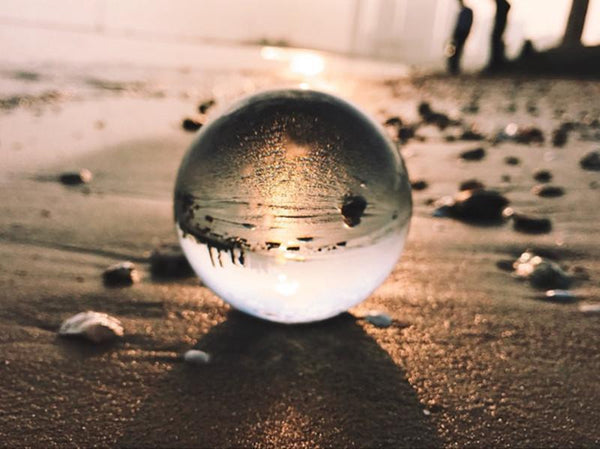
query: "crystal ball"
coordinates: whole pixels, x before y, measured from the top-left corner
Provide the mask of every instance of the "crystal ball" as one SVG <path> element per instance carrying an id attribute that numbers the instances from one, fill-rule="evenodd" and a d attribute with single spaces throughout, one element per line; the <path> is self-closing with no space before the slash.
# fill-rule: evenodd
<path id="1" fill-rule="evenodd" d="M 412 209 L 411 191 L 407 171 L 394 143 L 390 141 L 380 126 L 355 106 L 335 96 L 317 91 L 288 89 L 264 92 L 243 99 L 201 128 L 183 159 L 176 180 L 174 206 L 176 224 L 182 248 L 191 265 L 207 287 L 236 309 L 267 320 L 289 323 L 317 321 L 337 315 L 363 300 L 384 281 L 398 261 L 407 235 Z"/>

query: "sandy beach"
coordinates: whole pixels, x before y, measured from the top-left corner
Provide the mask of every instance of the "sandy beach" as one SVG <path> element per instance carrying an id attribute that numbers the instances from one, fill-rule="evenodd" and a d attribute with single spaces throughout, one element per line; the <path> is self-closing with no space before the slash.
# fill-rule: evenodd
<path id="1" fill-rule="evenodd" d="M 286 63 L 265 62 L 256 46 L 244 67 L 167 66 L 90 64 L 79 60 L 55 66 L 13 60 L 0 67 L 3 107 L 0 111 L 0 398 L 0 447 L 193 447 L 314 448 L 318 447 L 461 448 L 600 448 L 600 314 L 582 314 L 579 304 L 600 302 L 599 172 L 582 170 L 578 162 L 586 153 L 600 149 L 600 129 L 589 126 L 586 132 L 572 132 L 563 148 L 551 145 L 552 132 L 561 122 L 598 120 L 599 81 L 426 76 L 402 77 L 403 67 L 365 68 L 355 61 L 332 62 L 320 77 L 288 72 Z M 298 85 L 302 82 L 352 100 L 380 123 L 397 114 L 408 123 L 419 121 L 417 110 L 420 101 L 476 127 L 487 139 L 479 142 L 445 139 L 450 132 L 424 125 L 415 138 L 400 147 L 412 179 L 426 179 L 428 188 L 413 192 L 414 212 L 406 249 L 391 276 L 365 302 L 337 318 L 313 324 L 287 326 L 257 320 L 236 312 L 192 277 L 177 280 L 153 279 L 147 260 L 154 247 L 176 243 L 172 206 L 176 171 L 193 135 L 181 129 L 181 119 L 195 113 L 198 103 L 212 97 L 218 102 L 208 117 L 240 96 L 276 85 Z M 552 219 L 552 232 L 538 235 L 516 233 L 509 221 L 493 226 L 478 226 L 433 216 L 432 200 L 456 193 L 460 182 L 475 177 L 507 197 L 515 210 Z M 584 273 L 571 289 L 577 299 L 567 304 L 545 301 L 543 293 L 497 267 L 498 262 L 515 259 L 529 247 L 569 269 Z M 106 312 L 122 320 L 126 335 L 113 343 L 98 345 L 57 336 L 61 321 L 85 309 Z M 139 265 L 143 279 L 131 287 L 109 288 L 102 284 L 102 273 L 108 265 L 127 259 Z M 540 127 L 545 137 L 543 144 L 490 143 L 497 131 L 512 123 Z M 531 193 L 536 169 L 548 169 L 566 194 L 557 198 L 542 198 Z M 56 181 L 61 172 L 87 167 L 95 177 L 85 186 L 66 186 Z M 357 318 L 372 310 L 382 310 L 392 315 L 394 325 L 383 330 Z M 209 365 L 192 367 L 181 360 L 184 351 L 198 347 L 213 356 Z M 459 161 L 459 152 L 481 146 L 488 152 L 482 161 Z M 506 156 L 519 157 L 518 165 L 506 165 Z"/>

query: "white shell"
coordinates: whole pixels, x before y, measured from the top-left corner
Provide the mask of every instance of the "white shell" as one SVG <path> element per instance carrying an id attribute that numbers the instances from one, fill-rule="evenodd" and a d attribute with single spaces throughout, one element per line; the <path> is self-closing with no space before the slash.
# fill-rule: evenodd
<path id="1" fill-rule="evenodd" d="M 370 312 L 365 318 L 366 321 L 375 326 L 381 328 L 386 328 L 392 325 L 393 320 L 388 314 L 380 312 Z"/>
<path id="2" fill-rule="evenodd" d="M 76 314 L 63 322 L 59 330 L 59 334 L 63 336 L 80 336 L 88 339 L 95 343 L 99 343 L 123 336 L 124 332 L 121 322 L 119 320 L 104 313 L 89 311 Z"/>
<path id="3" fill-rule="evenodd" d="M 210 354 L 200 350 L 191 349 L 191 350 L 186 351 L 183 357 L 185 362 L 192 364 L 199 365 L 209 364 L 211 358 Z"/>
<path id="4" fill-rule="evenodd" d="M 547 299 L 562 301 L 572 301 L 576 299 L 575 295 L 571 292 L 567 290 L 554 289 L 552 290 L 548 290 L 545 295 Z"/>
<path id="5" fill-rule="evenodd" d="M 579 311 L 586 314 L 600 313 L 600 303 L 587 303 L 585 304 L 580 304 L 579 307 Z"/>

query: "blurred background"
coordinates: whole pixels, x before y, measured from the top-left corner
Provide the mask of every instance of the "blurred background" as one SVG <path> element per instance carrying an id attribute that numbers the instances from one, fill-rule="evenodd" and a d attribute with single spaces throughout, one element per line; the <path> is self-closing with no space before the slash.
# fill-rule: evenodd
<path id="1" fill-rule="evenodd" d="M 456 0 L 256 0 L 179 0 L 175 2 L 166 0 L 3 0 L 0 4 L 0 34 L 3 44 L 3 61 L 22 62 L 30 60 L 98 60 L 103 58 L 122 59 L 132 62 L 144 57 L 143 51 L 138 54 L 125 45 L 91 44 L 91 35 L 111 39 L 142 40 L 155 43 L 154 59 L 161 59 L 166 63 L 177 56 L 165 47 L 165 43 L 210 44 L 228 45 L 239 44 L 265 44 L 315 49 L 342 54 L 393 61 L 429 68 L 443 68 L 443 52 L 456 20 L 459 5 Z M 531 39 L 538 51 L 555 46 L 563 36 L 572 0 L 513 0 L 505 37 L 508 57 L 516 56 L 525 39 Z M 466 44 L 463 64 L 466 69 L 475 69 L 484 66 L 489 53 L 489 37 L 493 24 L 495 5 L 492 0 L 472 0 L 465 3 L 474 10 L 473 28 Z M 583 45 L 600 45 L 600 0 L 590 0 L 582 40 Z M 85 34 L 76 38 L 72 33 Z"/>

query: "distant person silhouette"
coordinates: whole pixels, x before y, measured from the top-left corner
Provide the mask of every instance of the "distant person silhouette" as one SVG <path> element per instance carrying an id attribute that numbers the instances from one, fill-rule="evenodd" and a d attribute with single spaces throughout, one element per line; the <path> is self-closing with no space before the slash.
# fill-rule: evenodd
<path id="1" fill-rule="evenodd" d="M 503 39 L 503 35 L 506 28 L 508 13 L 511 6 L 507 0 L 495 0 L 496 6 L 496 13 L 491 38 L 491 49 L 490 60 L 487 69 L 490 71 L 497 71 L 503 66 L 506 61 L 505 54 L 505 45 Z"/>
<path id="2" fill-rule="evenodd" d="M 458 0 L 460 7 L 460 9 L 455 27 L 453 33 L 451 42 L 448 49 L 447 56 L 448 72 L 454 75 L 460 73 L 460 61 L 466 40 L 470 32 L 473 20 L 473 11 L 465 5 L 463 0 Z"/>

